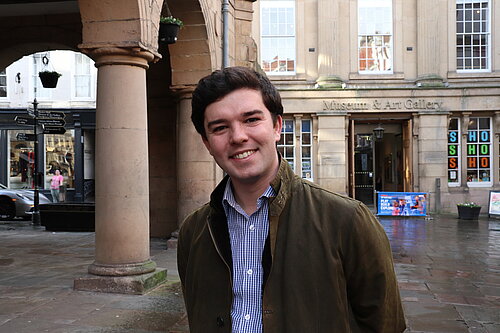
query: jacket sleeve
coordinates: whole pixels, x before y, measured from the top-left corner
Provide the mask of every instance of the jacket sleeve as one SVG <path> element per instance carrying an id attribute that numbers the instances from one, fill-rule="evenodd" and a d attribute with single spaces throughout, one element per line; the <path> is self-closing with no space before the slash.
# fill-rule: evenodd
<path id="1" fill-rule="evenodd" d="M 356 323 L 361 332 L 399 333 L 404 331 L 406 326 L 395 273 L 390 245 L 385 231 L 373 214 L 363 204 L 359 204 L 356 210 L 345 239 L 345 250 L 344 265 L 348 297 L 349 301 Z"/>
<path id="2" fill-rule="evenodd" d="M 177 261 L 178 271 L 181 282 L 183 293 L 185 296 L 185 288 L 187 264 L 189 255 L 189 241 L 187 238 L 189 237 L 187 232 L 186 221 L 184 221 L 181 225 L 178 238 L 177 251 Z"/>

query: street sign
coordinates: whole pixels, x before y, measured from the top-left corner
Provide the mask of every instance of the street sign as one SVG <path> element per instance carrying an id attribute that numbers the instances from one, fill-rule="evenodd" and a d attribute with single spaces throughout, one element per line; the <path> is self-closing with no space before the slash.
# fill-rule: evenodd
<path id="1" fill-rule="evenodd" d="M 20 125 L 34 125 L 34 119 L 24 117 L 16 116 L 15 119 L 16 123 Z"/>
<path id="2" fill-rule="evenodd" d="M 65 125 L 65 121 L 62 119 L 38 119 L 38 124 L 52 127 L 56 127 L 60 126 L 61 127 Z"/>
<path id="3" fill-rule="evenodd" d="M 36 141 L 36 136 L 34 134 L 22 133 L 18 133 L 16 136 L 17 140 L 24 141 Z"/>
<path id="4" fill-rule="evenodd" d="M 56 119 L 64 119 L 65 115 L 64 112 L 52 111 L 40 111 L 38 112 L 38 116 L 39 118 Z"/>
<path id="5" fill-rule="evenodd" d="M 43 130 L 43 134 L 64 134 L 66 131 L 64 127 L 58 127 L 42 125 Z"/>

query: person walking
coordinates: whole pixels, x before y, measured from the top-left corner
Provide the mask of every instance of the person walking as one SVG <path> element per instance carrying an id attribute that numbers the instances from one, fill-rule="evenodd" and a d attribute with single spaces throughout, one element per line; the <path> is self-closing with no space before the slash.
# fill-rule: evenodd
<path id="1" fill-rule="evenodd" d="M 356 200 L 334 193 L 295 175 L 287 162 L 279 155 L 276 145 L 281 136 L 283 108 L 279 93 L 265 75 L 245 67 L 230 67 L 215 72 L 199 81 L 192 98 L 192 121 L 203 143 L 218 164 L 227 174 L 211 194 L 210 201 L 187 217 L 180 227 L 178 242 L 178 267 L 191 333 L 231 332 L 235 333 L 354 332 L 396 333 L 405 331 L 405 321 L 395 274 L 390 244 L 383 228 L 366 206 Z"/>
<path id="2" fill-rule="evenodd" d="M 59 201 L 60 188 L 63 184 L 64 180 L 64 177 L 60 174 L 60 170 L 55 170 L 54 172 L 54 176 L 52 177 L 50 185 L 51 187 L 52 202 L 54 203 L 58 203 Z"/>

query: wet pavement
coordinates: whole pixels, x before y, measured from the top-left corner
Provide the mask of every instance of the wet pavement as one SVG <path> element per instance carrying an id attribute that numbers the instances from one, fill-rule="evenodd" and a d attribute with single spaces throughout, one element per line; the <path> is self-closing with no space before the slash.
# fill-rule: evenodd
<path id="1" fill-rule="evenodd" d="M 76 291 L 72 289 L 73 279 L 84 276 L 94 257 L 94 233 L 82 232 L 48 232 L 42 227 L 32 227 L 29 221 L 0 222 L 0 333 L 47 332 L 172 332 L 183 333 L 188 331 L 176 268 L 176 249 L 166 249 L 166 239 L 151 239 L 151 255 L 158 267 L 168 268 L 168 282 L 145 295 L 130 295 L 110 294 Z M 400 219 L 380 218 L 391 242 L 408 328 L 406 332 L 443 333 L 447 332 L 500 333 L 500 221 L 482 216 L 479 221 L 462 221 L 451 215 L 435 217 L 431 219 L 415 218 Z"/>

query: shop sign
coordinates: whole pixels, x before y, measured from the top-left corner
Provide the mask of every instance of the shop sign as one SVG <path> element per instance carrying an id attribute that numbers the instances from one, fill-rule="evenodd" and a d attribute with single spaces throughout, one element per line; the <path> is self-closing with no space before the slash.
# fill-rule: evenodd
<path id="1" fill-rule="evenodd" d="M 63 126 L 65 125 L 65 121 L 62 119 L 38 119 L 38 123 L 41 125 L 49 126 L 54 127 Z"/>
<path id="2" fill-rule="evenodd" d="M 38 114 L 39 118 L 56 119 L 64 119 L 65 115 L 63 112 L 51 111 L 39 111 Z"/>
<path id="3" fill-rule="evenodd" d="M 34 125 L 34 119 L 23 117 L 17 116 L 13 119 L 15 120 L 17 124 L 22 125 Z"/>
<path id="4" fill-rule="evenodd" d="M 66 131 L 64 127 L 59 127 L 42 125 L 43 133 L 44 134 L 64 134 Z"/>
<path id="5" fill-rule="evenodd" d="M 346 100 L 339 101 L 337 100 L 323 100 L 323 110 L 333 111 L 334 110 L 348 111 L 365 110 L 409 110 L 413 111 L 418 110 L 427 110 L 429 111 L 442 110 L 443 102 L 425 99 L 416 99 L 394 100 L 382 100 L 376 99 L 372 101 Z"/>
<path id="6" fill-rule="evenodd" d="M 384 216 L 427 216 L 427 200 L 428 194 L 419 192 L 377 192 L 377 215 Z"/>

